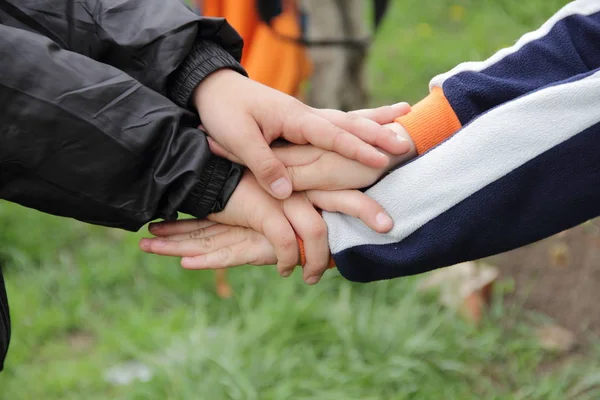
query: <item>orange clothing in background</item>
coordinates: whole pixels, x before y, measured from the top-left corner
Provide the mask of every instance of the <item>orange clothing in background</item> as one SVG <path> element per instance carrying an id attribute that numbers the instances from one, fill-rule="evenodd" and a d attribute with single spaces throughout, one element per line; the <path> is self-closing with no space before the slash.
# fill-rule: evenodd
<path id="1" fill-rule="evenodd" d="M 310 76 L 310 63 L 305 48 L 301 45 L 289 40 L 279 37 L 278 34 L 298 39 L 301 35 L 300 18 L 294 1 L 284 0 L 283 12 L 271 21 L 272 27 L 260 21 L 254 0 L 199 0 L 198 4 L 203 16 L 216 17 L 224 17 L 239 33 L 245 41 L 242 64 L 252 79 L 290 95 L 295 96 L 299 95 L 301 83 Z"/>

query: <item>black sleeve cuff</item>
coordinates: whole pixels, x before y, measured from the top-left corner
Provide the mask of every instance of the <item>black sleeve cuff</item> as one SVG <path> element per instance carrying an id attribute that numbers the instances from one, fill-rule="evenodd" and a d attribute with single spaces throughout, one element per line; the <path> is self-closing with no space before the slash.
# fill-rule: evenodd
<path id="1" fill-rule="evenodd" d="M 213 155 L 203 169 L 202 173 L 186 199 L 180 206 L 178 211 L 188 214 L 200 219 L 204 219 L 210 214 L 222 211 L 226 205 L 241 179 L 243 172 L 243 166 L 231 162 L 227 160 Z"/>
<path id="2" fill-rule="evenodd" d="M 195 111 L 194 107 L 191 103 L 193 91 L 198 85 L 202 81 L 209 75 L 218 70 L 226 68 L 232 69 L 246 76 L 248 75 L 239 62 L 229 53 L 219 45 L 212 41 L 199 39 L 194 44 L 189 54 L 176 71 L 171 75 L 168 87 L 168 97 L 178 105 L 183 108 Z"/>

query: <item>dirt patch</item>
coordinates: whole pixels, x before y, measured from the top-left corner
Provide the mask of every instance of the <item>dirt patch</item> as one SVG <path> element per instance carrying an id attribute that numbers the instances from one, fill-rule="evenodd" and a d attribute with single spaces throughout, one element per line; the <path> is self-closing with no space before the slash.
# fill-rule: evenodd
<path id="1" fill-rule="evenodd" d="M 500 268 L 502 276 L 514 278 L 516 286 L 514 294 L 506 301 L 522 303 L 525 308 L 543 313 L 554 319 L 559 324 L 575 333 L 580 340 L 590 336 L 600 337 L 600 219 L 596 219 L 547 239 L 523 248 L 490 258 L 488 262 Z"/>

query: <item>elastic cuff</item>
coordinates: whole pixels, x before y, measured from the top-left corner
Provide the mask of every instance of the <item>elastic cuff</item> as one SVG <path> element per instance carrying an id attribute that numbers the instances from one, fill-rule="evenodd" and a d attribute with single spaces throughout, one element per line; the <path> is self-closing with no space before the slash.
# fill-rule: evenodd
<path id="1" fill-rule="evenodd" d="M 304 267 L 306 263 L 306 257 L 304 243 L 302 239 L 298 236 L 296 236 L 299 248 L 300 254 L 300 266 Z M 328 265 L 328 269 L 332 269 L 336 267 L 335 262 L 332 256 L 330 254 L 330 257 Z"/>
<path id="2" fill-rule="evenodd" d="M 429 95 L 413 106 L 411 110 L 407 115 L 397 118 L 396 122 L 401 123 L 409 133 L 415 144 L 418 154 L 421 154 L 436 146 L 461 129 L 462 126 L 450 104 L 444 95 L 442 88 L 438 87 L 434 87 Z"/>
<path id="3" fill-rule="evenodd" d="M 235 58 L 219 45 L 211 41 L 205 40 L 197 40 L 194 44 L 189 54 L 179 67 L 171 76 L 168 88 L 168 97 L 180 107 L 195 111 L 195 108 L 192 103 L 192 96 L 195 89 L 206 77 L 220 69 L 229 68 L 247 77 L 247 73 Z"/>
<path id="4" fill-rule="evenodd" d="M 227 160 L 213 155 L 204 167 L 200 176 L 186 199 L 179 208 L 180 212 L 192 215 L 197 218 L 202 219 L 206 218 L 209 214 L 219 212 L 223 210 L 242 177 L 243 167 Z"/>

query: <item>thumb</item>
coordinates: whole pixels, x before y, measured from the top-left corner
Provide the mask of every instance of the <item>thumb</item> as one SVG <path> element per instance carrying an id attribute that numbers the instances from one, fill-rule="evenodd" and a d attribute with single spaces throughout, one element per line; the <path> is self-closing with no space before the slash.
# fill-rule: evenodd
<path id="1" fill-rule="evenodd" d="M 284 165 L 276 156 L 273 151 L 269 146 L 256 123 L 248 123 L 246 127 L 246 133 L 239 136 L 239 140 L 237 140 L 228 145 L 231 153 L 238 158 L 240 163 L 246 165 L 254 175 L 261 187 L 268 193 L 274 197 L 282 200 L 288 198 L 292 192 L 292 186 L 290 178 Z"/>
<path id="2" fill-rule="evenodd" d="M 281 200 L 288 198 L 292 193 L 292 186 L 290 178 L 286 169 L 282 162 L 277 158 L 270 147 L 264 141 L 261 136 L 262 144 L 257 144 L 252 147 L 247 148 L 252 152 L 246 157 L 240 155 L 242 160 L 252 172 L 261 186 L 274 197 Z"/>

